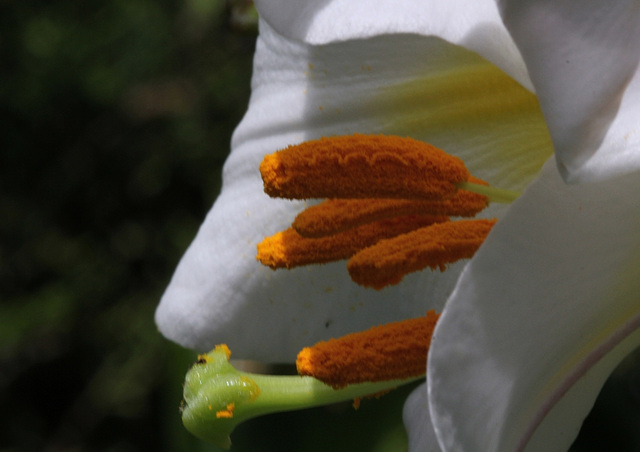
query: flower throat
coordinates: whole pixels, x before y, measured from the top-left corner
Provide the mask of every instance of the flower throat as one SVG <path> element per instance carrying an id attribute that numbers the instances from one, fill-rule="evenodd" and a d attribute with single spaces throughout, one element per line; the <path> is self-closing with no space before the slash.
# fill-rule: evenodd
<path id="1" fill-rule="evenodd" d="M 428 267 L 444 271 L 448 264 L 473 256 L 497 220 L 469 219 L 452 221 L 450 217 L 473 217 L 487 206 L 490 201 L 511 202 L 518 194 L 490 187 L 482 180 L 472 177 L 461 160 L 427 144 L 412 139 L 393 136 L 352 135 L 309 141 L 266 156 L 260 167 L 266 193 L 271 196 L 292 199 L 329 198 L 300 212 L 290 228 L 265 239 L 258 247 L 257 260 L 274 269 L 325 263 L 347 258 L 349 275 L 357 284 L 378 289 L 400 282 L 405 275 Z M 236 425 L 252 417 L 274 412 L 287 411 L 352 399 L 356 409 L 362 397 L 377 396 L 399 386 L 424 378 L 431 339 L 439 317 L 435 311 L 428 311 L 425 316 L 382 325 L 306 347 L 298 354 L 296 364 L 299 376 L 266 376 L 240 372 L 229 364 L 230 350 L 222 345 L 200 358 L 188 373 L 184 384 L 183 423 L 191 432 L 224 448 L 231 445 L 229 435 Z"/>

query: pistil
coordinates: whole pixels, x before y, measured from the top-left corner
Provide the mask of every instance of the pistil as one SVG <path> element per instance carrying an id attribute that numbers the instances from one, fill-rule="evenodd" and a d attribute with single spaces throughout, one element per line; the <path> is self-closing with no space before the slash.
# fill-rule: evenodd
<path id="1" fill-rule="evenodd" d="M 420 377 L 352 384 L 337 390 L 317 379 L 310 376 L 283 376 L 263 375 L 239 371 L 229 362 L 230 350 L 224 345 L 220 345 L 209 353 L 201 356 L 186 375 L 183 394 L 182 417 L 183 424 L 191 433 L 224 449 L 228 449 L 231 444 L 230 435 L 237 425 L 251 418 L 267 414 L 302 409 L 356 399 L 383 392 L 414 381 Z"/>

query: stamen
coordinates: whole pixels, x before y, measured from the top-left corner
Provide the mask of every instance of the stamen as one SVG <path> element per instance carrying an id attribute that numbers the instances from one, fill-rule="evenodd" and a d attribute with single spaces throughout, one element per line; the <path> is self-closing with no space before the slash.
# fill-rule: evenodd
<path id="1" fill-rule="evenodd" d="M 386 286 L 399 283 L 406 274 L 429 267 L 433 269 L 438 268 L 443 272 L 447 265 L 463 258 L 471 258 L 487 237 L 496 220 L 460 220 L 462 221 L 440 223 L 389 239 L 383 240 L 374 245 L 359 252 L 350 259 L 347 265 L 350 276 L 357 283 L 365 286 L 381 289 Z"/>
<path id="2" fill-rule="evenodd" d="M 439 215 L 461 217 L 472 217 L 492 202 L 510 202 L 517 197 L 517 193 L 488 186 L 486 182 L 472 177 L 461 160 L 425 143 L 413 139 L 393 136 L 355 134 L 311 141 L 290 147 L 265 157 L 260 167 L 266 193 L 271 196 L 298 199 L 326 197 L 330 199 L 299 214 L 291 228 L 264 240 L 258 247 L 258 260 L 274 269 L 334 261 L 351 257 L 347 267 L 355 283 L 378 289 L 400 282 L 405 274 L 429 267 L 444 270 L 447 265 L 463 258 L 470 258 L 485 239 L 495 221 L 457 222 L 426 229 L 408 225 L 407 216 Z M 393 224 L 395 229 L 380 231 L 381 226 L 387 228 Z M 381 223 L 397 218 L 399 223 Z"/>
<path id="3" fill-rule="evenodd" d="M 383 219 L 404 215 L 439 215 L 472 217 L 488 206 L 486 196 L 460 189 L 452 198 L 444 200 L 376 199 L 331 199 L 306 209 L 297 216 L 292 225 L 299 234 L 305 237 L 321 237 L 341 232 L 360 225 Z M 470 176 L 470 182 L 481 185 L 488 185 L 484 181 Z"/>
<path id="4" fill-rule="evenodd" d="M 456 194 L 457 184 L 468 180 L 470 174 L 461 160 L 421 141 L 393 136 L 354 135 L 326 138 L 305 142 L 266 156 L 260 166 L 265 191 L 269 196 L 293 199 L 326 198 L 393 198 L 446 199 Z"/>
<path id="5" fill-rule="evenodd" d="M 383 239 L 397 236 L 439 222 L 445 222 L 449 218 L 442 216 L 435 216 L 423 215 L 398 217 L 367 224 L 330 236 L 319 238 L 304 238 L 291 228 L 264 239 L 257 247 L 257 258 L 261 263 L 274 269 L 283 268 L 292 268 L 303 265 L 326 263 L 343 259 L 347 259 L 359 251 L 376 243 Z"/>
<path id="6" fill-rule="evenodd" d="M 312 347 L 305 348 L 299 353 L 296 364 L 300 375 L 311 376 L 335 388 L 341 388 L 354 383 L 374 382 L 415 377 L 424 375 L 426 371 L 426 361 L 432 335 L 439 315 L 430 310 L 425 317 L 397 322 L 375 327 L 363 332 L 355 333 L 336 339 L 318 343 Z"/>
<path id="7" fill-rule="evenodd" d="M 457 185 L 459 189 L 476 193 L 485 196 L 489 202 L 505 203 L 508 204 L 512 203 L 520 197 L 521 193 L 516 191 L 492 187 L 485 184 L 481 184 L 475 183 L 470 177 L 469 181 L 462 182 Z"/>

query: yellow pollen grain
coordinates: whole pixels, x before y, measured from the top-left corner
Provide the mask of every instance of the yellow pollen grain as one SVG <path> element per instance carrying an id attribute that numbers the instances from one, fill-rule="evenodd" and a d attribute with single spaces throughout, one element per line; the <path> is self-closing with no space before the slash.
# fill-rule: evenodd
<path id="1" fill-rule="evenodd" d="M 229 359 L 231 355 L 231 351 L 227 345 L 225 344 L 221 344 L 215 346 L 214 352 L 221 352 L 225 353 L 227 360 Z"/>
<path id="2" fill-rule="evenodd" d="M 257 260 L 273 269 L 284 268 L 292 268 L 304 265 L 326 263 L 343 259 L 347 259 L 359 251 L 376 243 L 383 239 L 392 237 L 439 222 L 445 222 L 449 218 L 442 216 L 416 216 L 412 215 L 383 220 L 367 224 L 330 236 L 319 238 L 307 238 L 300 235 L 292 228 L 280 232 L 263 240 L 257 247 Z"/>
<path id="3" fill-rule="evenodd" d="M 399 283 L 406 274 L 421 270 L 427 267 L 444 271 L 446 265 L 465 258 L 471 258 L 487 237 L 496 220 L 489 220 L 479 219 L 439 223 L 389 239 L 379 241 L 376 245 L 364 249 L 353 256 L 346 265 L 352 280 L 361 285 L 381 289 L 387 286 Z"/>
<path id="4" fill-rule="evenodd" d="M 212 361 L 211 357 L 205 354 L 199 354 L 197 357 L 197 364 L 203 364 L 208 363 Z"/>
<path id="5" fill-rule="evenodd" d="M 416 377 L 426 374 L 426 361 L 431 339 L 439 314 L 429 311 L 425 317 L 397 322 L 375 327 L 363 332 L 355 333 L 339 338 L 318 343 L 311 347 L 304 348 L 298 355 L 296 364 L 299 375 L 308 375 L 336 388 L 341 388 L 353 383 L 373 382 Z"/>
<path id="6" fill-rule="evenodd" d="M 260 166 L 265 191 L 269 196 L 293 199 L 326 198 L 369 198 L 444 199 L 454 196 L 457 190 L 456 184 L 468 180 L 470 175 L 462 161 L 429 144 L 409 138 L 381 135 L 356 135 L 340 136 L 304 142 L 266 156 Z"/>
<path id="7" fill-rule="evenodd" d="M 385 395 L 389 393 L 393 389 L 388 389 L 390 390 L 386 390 L 375 393 L 359 398 L 355 398 L 353 401 L 352 406 L 354 410 L 358 410 L 361 404 L 361 402 L 363 398 L 369 399 L 373 398 L 378 399 Z"/>
<path id="8" fill-rule="evenodd" d="M 420 200 L 398 199 L 331 199 L 310 207 L 301 212 L 295 219 L 292 226 L 299 234 L 305 237 L 321 237 L 338 233 L 363 224 L 387 218 L 408 215 L 444 215 L 451 216 L 472 217 L 487 207 L 488 201 L 486 196 L 459 189 L 454 197 L 444 200 Z M 477 184 L 488 185 L 484 181 L 470 176 L 469 181 Z"/>
<path id="9" fill-rule="evenodd" d="M 222 410 L 216 412 L 216 418 L 220 419 L 221 418 L 233 418 L 233 412 L 235 408 L 235 403 L 230 403 L 226 405 L 226 409 Z"/>

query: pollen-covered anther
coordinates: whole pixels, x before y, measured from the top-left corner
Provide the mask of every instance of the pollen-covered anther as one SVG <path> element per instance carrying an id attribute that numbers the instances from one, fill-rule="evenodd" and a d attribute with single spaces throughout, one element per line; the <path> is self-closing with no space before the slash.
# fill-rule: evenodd
<path id="1" fill-rule="evenodd" d="M 265 191 L 269 196 L 293 199 L 326 198 L 387 198 L 416 199 L 448 199 L 457 193 L 457 184 L 468 180 L 470 175 L 462 161 L 429 144 L 414 139 L 395 136 L 354 134 L 356 135 L 334 137 L 304 142 L 266 156 L 260 166 Z"/>
<path id="2" fill-rule="evenodd" d="M 399 283 L 405 275 L 429 267 L 433 269 L 439 268 L 442 272 L 446 265 L 465 258 L 471 258 L 483 243 L 496 221 L 479 219 L 439 223 L 388 239 L 379 241 L 376 245 L 364 249 L 353 256 L 347 263 L 347 268 L 352 279 L 360 285 L 381 289 L 386 286 Z"/>
<path id="3" fill-rule="evenodd" d="M 301 212 L 295 219 L 291 226 L 303 237 L 321 237 L 341 232 L 360 225 L 392 217 L 411 215 L 444 215 L 449 216 L 472 217 L 488 206 L 487 197 L 464 190 L 458 190 L 455 196 L 448 199 L 440 200 L 390 199 L 331 199 L 310 207 Z M 488 185 L 484 181 L 470 176 L 469 182 L 481 185 Z"/>
<path id="4" fill-rule="evenodd" d="M 440 222 L 448 221 L 448 217 L 442 216 L 420 215 L 410 215 L 383 220 L 367 224 L 330 236 L 319 238 L 311 238 L 303 237 L 291 228 L 264 239 L 257 247 L 257 260 L 273 269 L 284 268 L 292 268 L 304 265 L 325 263 L 349 258 L 361 250 L 375 244 L 383 239 L 399 235 Z"/>
<path id="5" fill-rule="evenodd" d="M 302 350 L 298 355 L 296 364 L 299 374 L 311 376 L 335 388 L 341 388 L 354 383 L 382 381 L 418 377 L 425 374 L 427 356 L 432 335 L 439 315 L 430 310 L 425 317 L 387 324 L 375 327 L 363 332 L 355 333 L 339 338 L 320 343 Z"/>

